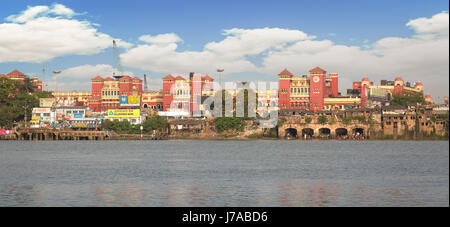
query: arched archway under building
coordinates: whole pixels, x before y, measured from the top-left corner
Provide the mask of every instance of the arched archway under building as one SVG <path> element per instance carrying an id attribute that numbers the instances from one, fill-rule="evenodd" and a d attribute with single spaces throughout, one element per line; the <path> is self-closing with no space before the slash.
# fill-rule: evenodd
<path id="1" fill-rule="evenodd" d="M 312 138 L 314 135 L 314 130 L 311 128 L 306 128 L 302 129 L 302 138 L 307 139 Z"/>
<path id="2" fill-rule="evenodd" d="M 344 138 L 348 136 L 348 130 L 344 128 L 337 128 L 335 131 L 336 137 L 339 138 Z"/>
<path id="3" fill-rule="evenodd" d="M 331 130 L 328 128 L 320 128 L 319 131 L 319 135 L 322 137 L 329 137 L 331 134 Z"/>
<path id="4" fill-rule="evenodd" d="M 355 128 L 352 130 L 354 138 L 357 139 L 363 139 L 365 135 L 364 133 L 365 133 L 363 128 Z"/>
<path id="5" fill-rule="evenodd" d="M 285 131 L 286 139 L 297 139 L 298 135 L 297 129 L 293 128 L 287 128 Z"/>

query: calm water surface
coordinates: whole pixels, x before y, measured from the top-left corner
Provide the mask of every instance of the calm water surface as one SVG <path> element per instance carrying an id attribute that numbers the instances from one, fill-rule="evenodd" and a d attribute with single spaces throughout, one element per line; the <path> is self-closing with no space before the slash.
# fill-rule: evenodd
<path id="1" fill-rule="evenodd" d="M 449 141 L 409 142 L 368 141 L 364 142 L 324 141 L 159 141 L 58 141 L 35 142 L 0 141 L 0 206 L 449 206 Z"/>

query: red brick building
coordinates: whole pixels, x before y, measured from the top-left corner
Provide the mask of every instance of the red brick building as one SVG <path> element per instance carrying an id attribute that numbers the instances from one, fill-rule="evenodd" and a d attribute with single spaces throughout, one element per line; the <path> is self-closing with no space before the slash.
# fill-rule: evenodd
<path id="1" fill-rule="evenodd" d="M 2 77 L 17 81 L 23 84 L 24 84 L 25 78 L 28 77 L 28 76 L 21 72 L 17 70 L 14 70 L 6 75 L 0 74 L 0 78 Z M 38 77 L 33 77 L 31 80 L 32 83 L 35 87 L 35 91 L 41 91 L 43 90 L 42 85 L 43 87 L 42 81 L 40 81 L 39 82 Z"/>
<path id="2" fill-rule="evenodd" d="M 327 98 L 327 105 L 333 105 L 333 98 L 339 96 L 338 89 L 338 74 L 334 73 L 327 75 L 327 72 L 319 67 L 317 67 L 309 71 L 309 77 L 305 75 L 301 77 L 296 77 L 286 69 L 284 70 L 278 75 L 279 79 L 279 106 L 280 110 L 296 109 L 313 110 L 313 111 L 326 109 L 325 100 Z M 341 98 L 339 100 L 340 104 L 346 101 Z"/>
<path id="3" fill-rule="evenodd" d="M 120 104 L 120 96 L 139 96 L 142 104 L 142 80 L 136 76 L 132 78 L 128 76 L 124 76 L 120 78 L 116 79 L 109 77 L 104 78 L 97 76 L 91 80 L 92 86 L 91 96 L 88 102 L 88 104 L 92 112 L 101 112 L 105 111 L 109 109 L 115 109 L 122 108 Z M 129 107 L 123 107 L 126 108 L 131 108 Z"/>
<path id="4" fill-rule="evenodd" d="M 163 82 L 163 111 L 168 111 L 172 108 L 175 108 L 181 110 L 192 113 L 194 111 L 200 110 L 201 101 L 201 97 L 213 95 L 213 84 L 214 79 L 207 75 L 206 76 L 194 75 L 194 73 L 190 73 L 189 78 L 190 79 L 186 79 L 181 76 L 173 77 L 172 75 L 168 75 L 162 78 Z M 197 99 L 200 97 L 200 100 Z"/>

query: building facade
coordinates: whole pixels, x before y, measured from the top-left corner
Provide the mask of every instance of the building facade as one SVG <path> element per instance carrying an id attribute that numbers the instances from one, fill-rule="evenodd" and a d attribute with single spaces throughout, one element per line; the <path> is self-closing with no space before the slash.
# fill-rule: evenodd
<path id="1" fill-rule="evenodd" d="M 300 77 L 296 77 L 286 69 L 281 72 L 278 76 L 279 80 L 279 106 L 280 110 L 306 110 L 317 111 L 327 109 L 344 109 L 355 106 L 360 106 L 361 102 L 359 98 L 349 97 L 341 97 L 338 91 L 338 74 L 336 73 L 327 74 L 327 72 L 319 67 L 317 67 L 309 71 L 309 76 L 304 75 Z"/>
<path id="2" fill-rule="evenodd" d="M 213 86 L 214 79 L 208 75 L 202 76 L 198 74 L 190 73 L 188 80 L 180 76 L 175 77 L 171 75 L 167 75 L 166 77 L 162 78 L 163 82 L 163 110 L 164 112 L 176 110 L 179 111 L 192 113 L 201 110 L 201 103 L 202 97 L 214 95 Z"/>
<path id="3" fill-rule="evenodd" d="M 88 104 L 92 112 L 103 112 L 109 109 L 125 108 L 133 108 L 130 106 L 126 106 L 122 105 L 121 97 L 125 96 L 128 97 L 132 96 L 136 98 L 139 102 L 138 107 L 142 101 L 142 96 L 143 92 L 142 87 L 142 80 L 136 76 L 132 78 L 128 76 L 124 76 L 117 79 L 114 79 L 110 77 L 103 78 L 98 76 L 91 79 L 92 85 L 92 89 L 91 93 L 92 95 L 88 101 Z"/>
<path id="4" fill-rule="evenodd" d="M 17 70 L 14 70 L 6 75 L 0 74 L 0 78 L 2 78 L 2 77 L 17 81 L 23 84 L 24 84 L 25 78 L 28 77 L 28 76 L 21 72 Z M 43 87 L 43 85 L 42 81 L 38 80 L 38 77 L 33 77 L 31 80 L 31 82 L 35 88 L 36 89 L 34 90 L 39 92 L 43 90 L 42 85 Z"/>
<path id="5" fill-rule="evenodd" d="M 414 86 L 411 86 L 411 83 L 407 82 L 405 83 L 401 77 L 396 77 L 394 81 L 381 80 L 380 85 L 376 85 L 372 82 L 366 77 L 364 77 L 361 82 L 353 82 L 353 91 L 359 91 L 356 93 L 360 93 L 361 101 L 363 107 L 373 107 L 372 102 L 379 100 L 390 101 L 392 95 L 399 94 L 405 94 L 410 95 L 415 94 L 419 94 L 423 95 L 423 85 L 421 81 L 416 82 Z"/>

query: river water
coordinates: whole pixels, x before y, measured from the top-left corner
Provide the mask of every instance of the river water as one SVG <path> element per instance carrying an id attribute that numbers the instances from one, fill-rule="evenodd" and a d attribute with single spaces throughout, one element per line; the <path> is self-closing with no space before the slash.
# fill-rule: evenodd
<path id="1" fill-rule="evenodd" d="M 39 142 L 17 141 L 0 141 L 0 206 L 449 206 L 449 141 L 444 141 L 274 141 L 45 141 Z"/>

